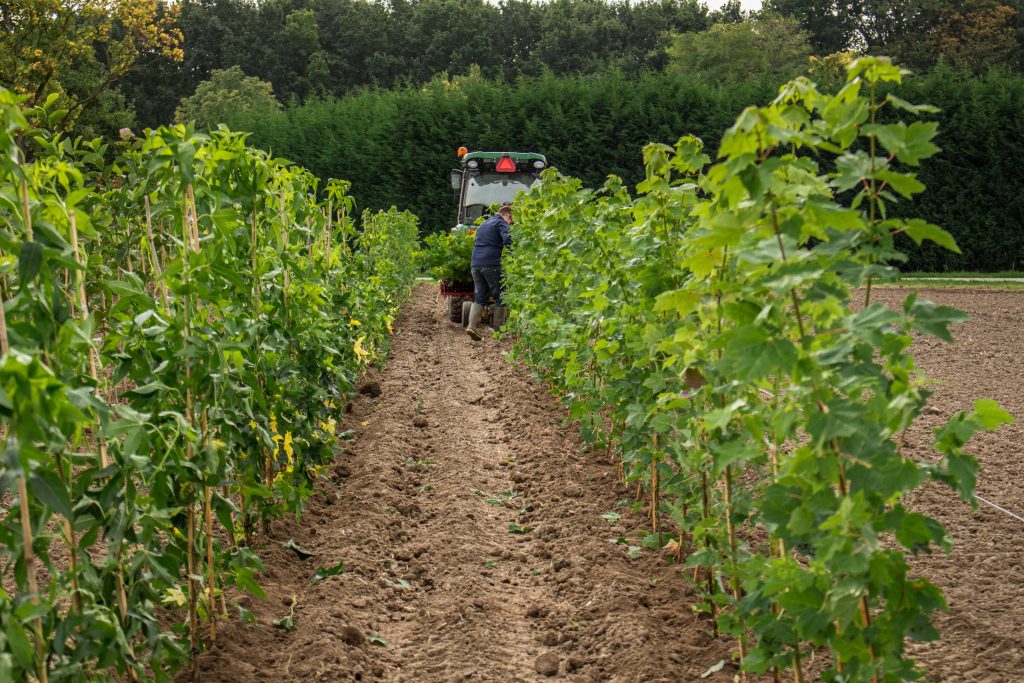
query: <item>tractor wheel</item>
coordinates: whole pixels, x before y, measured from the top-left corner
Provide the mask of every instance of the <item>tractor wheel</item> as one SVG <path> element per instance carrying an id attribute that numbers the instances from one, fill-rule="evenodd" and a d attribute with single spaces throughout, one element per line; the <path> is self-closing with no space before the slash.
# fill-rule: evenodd
<path id="1" fill-rule="evenodd" d="M 460 323 L 462 320 L 462 304 L 466 299 L 463 297 L 453 296 L 449 298 L 449 318 L 452 323 Z"/>
<path id="2" fill-rule="evenodd" d="M 463 301 L 462 305 L 461 318 L 461 326 L 465 329 L 467 326 L 468 328 L 470 311 L 472 307 L 472 301 Z"/>

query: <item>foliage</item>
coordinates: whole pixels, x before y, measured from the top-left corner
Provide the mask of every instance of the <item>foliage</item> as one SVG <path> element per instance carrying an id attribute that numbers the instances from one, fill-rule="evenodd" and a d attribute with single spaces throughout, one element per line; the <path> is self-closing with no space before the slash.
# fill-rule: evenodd
<path id="1" fill-rule="evenodd" d="M 676 35 L 668 51 L 668 70 L 718 84 L 755 79 L 768 79 L 779 83 L 803 74 L 807 69 L 811 51 L 807 34 L 796 20 L 773 15 L 756 16 L 737 23 L 722 23 L 713 25 L 708 31 Z"/>
<path id="2" fill-rule="evenodd" d="M 505 271 L 516 355 L 533 366 L 569 406 L 592 447 L 619 453 L 624 478 L 642 488 L 658 544 L 672 543 L 694 572 L 719 631 L 736 638 L 744 670 L 756 673 L 794 669 L 796 681 L 812 652 L 827 647 L 833 660 L 823 679 L 873 683 L 915 679 L 919 674 L 905 652 L 906 640 L 933 640 L 932 612 L 945 606 L 940 590 L 923 578 L 909 574 L 908 555 L 950 548 L 946 531 L 937 521 L 904 506 L 907 494 L 928 482 L 946 484 L 972 504 L 978 463 L 962 449 L 974 433 L 1013 420 L 993 402 L 982 400 L 935 431 L 935 457 L 917 458 L 905 451 L 903 436 L 924 407 L 929 393 L 908 349 L 915 334 L 953 342 L 949 327 L 964 315 L 910 295 L 896 311 L 872 300 L 872 286 L 896 279 L 897 235 L 958 251 L 950 233 L 918 217 L 895 218 L 890 209 L 925 190 L 913 170 L 937 152 L 933 122 L 900 120 L 930 110 L 885 93 L 905 76 L 886 59 L 860 58 L 849 64 L 847 85 L 827 95 L 806 78 L 790 82 L 767 107 L 747 107 L 723 137 L 713 166 L 696 137 L 682 137 L 674 148 L 650 144 L 644 152 L 646 175 L 635 196 L 614 175 L 597 191 L 552 171 L 517 204 L 517 247 Z"/>
<path id="3" fill-rule="evenodd" d="M 476 64 L 484 76 L 508 81 L 549 71 L 556 74 L 591 73 L 614 67 L 635 74 L 646 68 L 660 68 L 669 34 L 706 29 L 710 22 L 707 7 L 697 0 L 557 0 L 553 2 L 506 0 L 498 4 L 482 0 L 272 0 L 256 3 L 244 0 L 197 0 L 183 4 L 176 25 L 184 37 L 185 57 L 180 64 L 162 62 L 152 72 L 136 74 L 126 87 L 145 127 L 167 123 L 179 101 L 188 95 L 215 70 L 239 65 L 245 73 L 271 83 L 282 102 L 303 101 L 322 94 L 340 96 L 366 86 L 386 87 L 425 83 L 442 73 L 466 73 Z"/>
<path id="4" fill-rule="evenodd" d="M 1024 63 L 1024 45 L 1021 41 L 1021 0 L 862 0 L 858 2 L 837 2 L 833 0 L 765 0 L 765 9 L 797 19 L 811 35 L 811 44 L 820 55 L 854 49 L 872 53 L 893 55 L 918 68 L 929 68 L 941 62 L 981 74 L 994 68 L 1020 70 Z"/>
<path id="5" fill-rule="evenodd" d="M 127 75 L 137 62 L 151 55 L 181 61 L 181 32 L 173 26 L 176 6 L 165 6 L 157 0 L 19 0 L 0 7 L 0 13 L 5 29 L 0 35 L 0 85 L 26 96 L 27 107 L 40 104 L 53 94 L 65 94 L 63 106 L 66 111 L 58 120 L 65 127 L 72 122 L 81 109 L 110 89 L 115 82 Z"/>
<path id="6" fill-rule="evenodd" d="M 898 241 L 899 247 L 910 257 L 904 267 L 908 270 L 937 271 L 973 270 L 980 271 L 1024 270 L 1024 231 L 1019 230 L 1024 221 L 1024 189 L 1018 184 L 1020 161 L 1024 153 L 1024 78 L 996 72 L 977 79 L 944 67 L 919 78 L 908 79 L 903 88 L 905 97 L 936 103 L 942 111 L 923 115 L 940 126 L 936 142 L 942 149 L 929 163 L 918 171 L 919 179 L 931 189 L 914 203 L 914 211 L 928 221 L 947 226 L 963 253 L 955 253 L 929 243 L 917 244 L 905 236 Z M 897 204 L 892 211 L 899 214 L 905 209 Z"/>
<path id="7" fill-rule="evenodd" d="M 7 502 L 0 532 L 0 555 L 11 573 L 0 596 L 0 664 L 6 680 L 171 680 L 173 671 L 215 638 L 226 587 L 261 594 L 254 577 L 261 564 L 249 547 L 260 525 L 288 511 L 298 515 L 315 479 L 331 460 L 340 412 L 359 371 L 382 354 L 393 317 L 414 273 L 415 218 L 395 211 L 363 216 L 361 232 L 353 224 L 347 183 L 332 180 L 321 190 L 311 173 L 247 146 L 244 135 L 223 129 L 205 136 L 186 126 L 164 127 L 126 143 L 70 140 L 25 119 L 19 98 L 0 88 L 0 403 L 0 491 Z M 34 125 L 26 162 L 15 140 Z"/>
<path id="8" fill-rule="evenodd" d="M 423 233 L 447 230 L 456 222 L 448 171 L 456 165 L 455 150 L 461 143 L 476 149 L 516 149 L 543 152 L 554 166 L 592 186 L 600 185 L 606 172 L 618 175 L 628 185 L 644 179 L 636 154 L 647 142 L 674 140 L 684 130 L 712 142 L 708 151 L 715 154 L 718 140 L 732 122 L 732 114 L 750 102 L 768 100 L 778 86 L 770 81 L 748 80 L 713 86 L 673 74 L 648 74 L 634 79 L 618 72 L 578 78 L 539 77 L 505 84 L 474 76 L 440 79 L 426 87 L 386 92 L 373 91 L 336 101 L 317 101 L 264 117 L 239 117 L 231 126 L 253 131 L 254 143 L 307 166 L 320 176 L 347 177 L 364 206 L 374 209 L 395 205 L 421 215 Z M 901 240 L 908 270 L 1022 270 L 1024 259 L 1024 177 L 1017 171 L 1024 154 L 1024 77 L 995 72 L 978 77 L 944 68 L 906 78 L 902 87 L 915 98 L 934 103 L 941 111 L 922 114 L 940 125 L 936 142 L 942 150 L 919 173 L 931 190 L 915 206 L 916 213 L 928 221 L 946 226 L 956 237 L 963 254 Z M 809 63 L 818 80 L 837 87 L 843 83 L 850 54 L 838 54 Z"/>
<path id="9" fill-rule="evenodd" d="M 247 77 L 237 65 L 227 69 L 213 71 L 209 80 L 201 82 L 192 96 L 183 99 L 175 113 L 175 120 L 180 123 L 192 121 L 199 127 L 212 127 L 237 115 L 249 114 L 255 116 L 262 116 L 281 109 L 281 105 L 274 97 L 272 84 L 253 77 Z"/>
<path id="10" fill-rule="evenodd" d="M 564 78 L 548 75 L 508 84 L 472 75 L 436 79 L 426 86 L 388 92 L 370 91 L 337 101 L 315 101 L 269 116 L 241 116 L 230 120 L 232 127 L 252 131 L 254 144 L 303 163 L 319 175 L 348 178 L 364 206 L 375 209 L 393 204 L 421 216 L 424 233 L 449 230 L 455 223 L 456 210 L 450 185 L 450 170 L 459 164 L 454 152 L 462 144 L 474 149 L 506 149 L 544 153 L 552 164 L 591 183 L 599 183 L 606 172 L 638 180 L 643 177 L 636 161 L 637 152 L 649 141 L 675 139 L 680 130 L 694 130 L 709 137 L 720 135 L 731 122 L 729 112 L 770 95 L 776 85 L 767 81 L 740 82 L 721 89 L 689 79 L 651 73 L 636 78 L 613 72 L 597 76 Z"/>
<path id="11" fill-rule="evenodd" d="M 421 254 L 423 268 L 434 277 L 450 283 L 463 283 L 472 280 L 471 272 L 471 263 L 475 234 L 473 230 L 454 230 L 454 231 L 434 233 L 424 237 L 425 250 Z"/>

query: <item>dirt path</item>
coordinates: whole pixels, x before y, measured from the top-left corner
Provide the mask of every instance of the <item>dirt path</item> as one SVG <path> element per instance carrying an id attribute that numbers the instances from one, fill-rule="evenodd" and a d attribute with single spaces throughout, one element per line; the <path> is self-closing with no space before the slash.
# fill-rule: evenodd
<path id="1" fill-rule="evenodd" d="M 247 601 L 259 624 L 224 623 L 217 648 L 200 658 L 204 681 L 232 683 L 259 681 L 533 681 L 553 675 L 576 681 L 692 681 L 728 655 L 729 647 L 708 637 L 709 624 L 692 610 L 694 596 L 677 570 L 646 551 L 640 559 L 629 560 L 626 547 L 608 541 L 643 527 L 645 519 L 615 504 L 630 495 L 616 483 L 614 466 L 603 454 L 587 453 L 558 405 L 519 368 L 504 361 L 497 342 L 474 343 L 448 322 L 431 286 L 419 286 L 397 322 L 390 359 L 379 377 L 366 379 L 346 423 L 355 431 L 329 482 L 315 495 L 301 523 L 278 521 L 260 553 L 266 564 L 267 601 Z M 310 586 L 315 569 L 345 561 L 345 572 Z M 271 620 L 286 615 L 293 595 L 296 599 L 294 632 L 272 627 Z M 278 544 L 291 538 L 316 555 L 303 561 Z M 704 681 L 731 681 L 734 667 L 729 663 Z M 617 508 L 622 520 L 607 522 L 600 515 Z M 525 533 L 510 533 L 510 524 L 533 528 Z"/>

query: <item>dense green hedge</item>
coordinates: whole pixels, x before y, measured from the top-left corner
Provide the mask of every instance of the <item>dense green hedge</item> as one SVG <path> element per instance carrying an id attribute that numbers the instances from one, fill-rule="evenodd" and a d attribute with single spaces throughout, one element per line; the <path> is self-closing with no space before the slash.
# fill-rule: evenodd
<path id="1" fill-rule="evenodd" d="M 944 251 L 930 244 L 915 246 L 908 240 L 900 248 L 911 256 L 907 269 L 933 271 L 974 270 L 1024 270 L 1024 140 L 1024 78 L 1018 75 L 993 74 L 983 78 L 970 78 L 945 69 L 910 82 L 902 91 L 909 100 L 933 102 L 943 110 L 932 118 L 939 121 L 938 143 L 943 152 L 922 165 L 917 176 L 929 188 L 913 202 L 915 213 L 945 228 L 954 235 L 963 253 L 959 255 Z"/>
<path id="2" fill-rule="evenodd" d="M 312 169 L 317 175 L 352 179 L 354 195 L 362 198 L 368 209 L 395 205 L 419 214 L 425 233 L 450 228 L 455 215 L 447 172 L 455 165 L 455 148 L 464 144 L 473 149 L 513 149 L 543 152 L 562 171 L 597 187 L 607 174 L 616 174 L 632 185 L 644 177 L 637 152 L 649 141 L 673 143 L 685 131 L 702 137 L 713 154 L 723 132 L 746 105 L 768 102 L 777 89 L 770 83 L 745 82 L 717 88 L 671 75 L 651 73 L 637 78 L 611 73 L 568 78 L 545 76 L 503 83 L 472 76 L 396 91 L 369 91 L 340 100 L 313 102 L 271 116 L 231 122 L 254 133 L 253 142 Z M 979 79 L 944 70 L 913 78 L 901 92 L 912 100 L 934 102 L 939 108 L 941 154 L 919 171 L 929 189 L 915 205 L 916 214 L 950 229 L 962 247 L 962 256 L 911 244 L 901 246 L 911 257 L 905 268 L 917 270 L 1002 270 L 1024 268 L 1024 198 L 1020 197 L 1024 178 L 1018 167 L 1024 147 L 1024 77 L 995 74 Z"/>

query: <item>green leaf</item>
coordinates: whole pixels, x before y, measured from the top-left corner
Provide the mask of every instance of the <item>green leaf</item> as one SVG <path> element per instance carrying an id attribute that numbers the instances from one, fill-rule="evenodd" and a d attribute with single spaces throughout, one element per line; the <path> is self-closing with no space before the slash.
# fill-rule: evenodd
<path id="1" fill-rule="evenodd" d="M 38 498 L 52 510 L 70 519 L 72 515 L 72 506 L 70 497 L 64 485 L 55 474 L 43 469 L 34 469 L 30 475 L 29 482 L 31 489 L 30 493 Z"/>
<path id="2" fill-rule="evenodd" d="M 141 397 L 148 396 L 160 392 L 162 393 L 170 388 L 167 385 L 159 381 L 155 381 L 124 392 L 125 396 Z"/>
<path id="3" fill-rule="evenodd" d="M 367 641 L 374 646 L 385 647 L 389 646 L 389 641 L 378 635 L 371 634 L 367 636 Z"/>
<path id="4" fill-rule="evenodd" d="M 272 621 L 272 625 L 283 629 L 287 631 L 292 631 L 295 629 L 294 618 L 294 613 L 292 612 L 285 616 Z"/>
<path id="5" fill-rule="evenodd" d="M 962 253 L 953 236 L 945 230 L 938 226 L 932 224 L 920 219 L 909 219 L 904 223 L 903 232 L 913 239 L 915 243 L 919 245 L 925 240 L 929 240 L 946 249 L 958 254 Z"/>
<path id="6" fill-rule="evenodd" d="M 922 113 L 937 113 L 941 111 L 939 108 L 931 105 L 915 105 L 894 95 L 890 94 L 886 96 L 886 101 L 890 103 L 896 108 L 910 113 L 916 116 Z"/>
<path id="7" fill-rule="evenodd" d="M 23 242 L 18 261 L 19 273 L 19 281 L 22 286 L 29 284 L 38 274 L 41 268 L 44 252 L 44 248 L 42 244 L 35 242 Z"/>
<path id="8" fill-rule="evenodd" d="M 27 671 L 35 671 L 34 658 L 34 650 L 27 636 L 28 630 L 14 620 L 9 620 L 5 629 L 5 633 L 7 637 L 7 644 L 18 663 L 21 668 Z"/>
<path id="9" fill-rule="evenodd" d="M 727 344 L 722 362 L 723 370 L 730 379 L 741 381 L 755 381 L 773 375 L 787 375 L 792 372 L 798 357 L 797 349 L 793 342 L 780 336 L 771 336 L 763 329 L 747 325 L 731 338 Z"/>
<path id="10" fill-rule="evenodd" d="M 875 135 L 879 142 L 890 154 L 900 161 L 911 166 L 918 166 L 921 160 L 932 156 L 938 152 L 939 148 L 931 142 L 937 131 L 938 126 L 937 122 L 915 122 L 908 126 L 901 121 L 894 124 L 868 124 L 863 127 L 863 133 Z"/>
<path id="11" fill-rule="evenodd" d="M 303 548 L 293 539 L 289 539 L 281 544 L 282 547 L 293 551 L 297 555 L 300 560 L 308 559 L 314 556 L 315 554 Z"/>
<path id="12" fill-rule="evenodd" d="M 981 424 L 983 429 L 988 430 L 993 430 L 998 429 L 1001 425 L 1015 423 L 1015 418 L 1009 413 L 1000 407 L 996 401 L 989 399 L 980 399 L 974 402 L 974 413 L 972 417 L 976 418 Z"/>
<path id="13" fill-rule="evenodd" d="M 952 344 L 953 338 L 949 330 L 949 325 L 966 321 L 969 317 L 960 310 L 947 306 L 937 306 L 930 301 L 914 299 L 911 303 L 909 312 L 913 329 L 931 335 L 948 342 Z"/>
<path id="14" fill-rule="evenodd" d="M 926 189 L 925 185 L 917 179 L 915 175 L 910 173 L 901 173 L 889 170 L 875 172 L 875 178 L 880 181 L 886 184 L 902 196 L 906 198 L 910 198 L 915 194 L 922 192 Z"/>
<path id="15" fill-rule="evenodd" d="M 716 430 L 723 429 L 730 423 L 738 410 L 746 405 L 746 401 L 742 399 L 737 400 L 721 408 L 707 412 L 703 419 L 703 428 L 709 432 Z"/>
<path id="16" fill-rule="evenodd" d="M 700 297 L 698 294 L 684 290 L 673 290 L 661 293 L 655 298 L 653 309 L 656 312 L 674 311 L 680 315 L 685 315 L 691 312 L 697 307 L 700 302 Z"/>
<path id="17" fill-rule="evenodd" d="M 327 567 L 319 566 L 308 585 L 314 585 L 330 577 L 338 575 L 344 572 L 344 562 L 342 561 L 333 566 Z"/>

